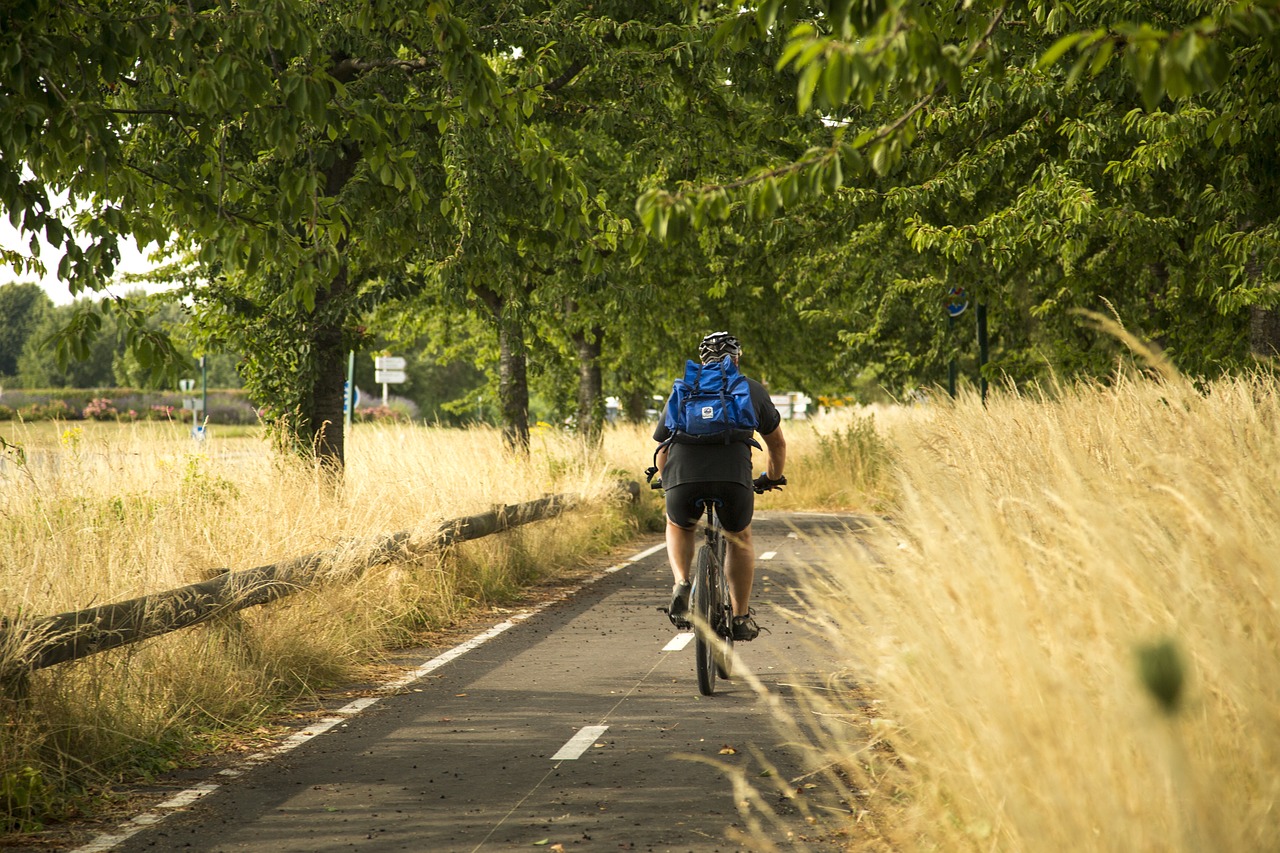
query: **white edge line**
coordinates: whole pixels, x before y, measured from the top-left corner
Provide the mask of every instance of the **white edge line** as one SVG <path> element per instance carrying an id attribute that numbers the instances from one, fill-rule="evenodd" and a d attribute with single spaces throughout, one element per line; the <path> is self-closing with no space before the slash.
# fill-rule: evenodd
<path id="1" fill-rule="evenodd" d="M 582 728 L 552 756 L 550 760 L 576 760 L 610 727 L 606 725 L 597 725 Z"/>
<path id="2" fill-rule="evenodd" d="M 377 703 L 381 697 L 374 696 L 370 697 L 364 697 L 353 701 L 347 705 L 337 710 L 335 713 L 343 715 L 355 715 Z"/>
<path id="3" fill-rule="evenodd" d="M 186 790 L 171 798 L 159 804 L 156 808 L 165 809 L 177 809 L 185 807 L 218 789 L 221 785 L 210 783 L 206 783 Z"/>
<path id="4" fill-rule="evenodd" d="M 681 632 L 676 635 L 663 647 L 662 651 L 679 651 L 684 649 L 694 637 L 693 632 Z"/>
<path id="5" fill-rule="evenodd" d="M 771 560 L 776 556 L 777 552 L 775 551 L 770 551 L 764 553 L 760 555 L 759 560 Z"/>
<path id="6" fill-rule="evenodd" d="M 666 548 L 665 542 L 656 545 L 629 558 L 628 561 L 633 563 L 644 559 Z"/>
<path id="7" fill-rule="evenodd" d="M 120 832 L 100 835 L 88 844 L 75 849 L 70 853 L 105 853 L 147 828 L 152 823 L 144 823 L 140 820 L 145 817 L 159 817 L 154 815 L 139 815 L 131 821 L 139 825 L 129 827 Z"/>

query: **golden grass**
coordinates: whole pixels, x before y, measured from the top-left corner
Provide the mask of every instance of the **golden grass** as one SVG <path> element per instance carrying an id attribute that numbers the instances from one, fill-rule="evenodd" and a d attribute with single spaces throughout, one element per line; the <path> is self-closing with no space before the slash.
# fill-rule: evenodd
<path id="1" fill-rule="evenodd" d="M 810 733 L 855 787 L 862 814 L 854 833 L 867 848 L 966 850 L 1275 850 L 1280 848 L 1280 396 L 1274 378 L 1223 379 L 1200 391 L 1174 376 L 1161 381 L 1123 380 L 1110 387 L 1055 388 L 1050 396 L 993 395 L 985 407 L 973 397 L 920 410 L 893 428 L 899 491 L 892 522 L 875 531 L 869 553 L 833 545 L 833 574 L 813 581 L 814 623 L 849 663 L 833 684 L 859 682 L 873 709 L 815 698 Z"/>

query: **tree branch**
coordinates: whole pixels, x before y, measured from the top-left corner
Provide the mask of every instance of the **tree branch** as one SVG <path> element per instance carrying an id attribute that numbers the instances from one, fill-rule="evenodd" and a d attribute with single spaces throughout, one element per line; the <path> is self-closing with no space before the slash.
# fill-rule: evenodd
<path id="1" fill-rule="evenodd" d="M 586 63 L 580 60 L 571 64 L 568 69 L 558 77 L 543 86 L 543 90 L 549 93 L 553 93 L 567 85 L 579 74 L 586 68 Z"/>

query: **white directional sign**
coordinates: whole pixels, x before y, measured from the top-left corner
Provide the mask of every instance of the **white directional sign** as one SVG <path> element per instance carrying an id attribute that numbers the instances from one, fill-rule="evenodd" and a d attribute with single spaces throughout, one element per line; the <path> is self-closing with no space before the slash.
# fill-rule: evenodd
<path id="1" fill-rule="evenodd" d="M 377 356 L 375 359 L 375 369 L 379 371 L 404 371 L 407 365 L 405 357 L 389 356 Z M 405 381 L 404 380 L 375 380 L 378 381 Z"/>
<path id="2" fill-rule="evenodd" d="M 395 384 L 407 382 L 406 372 L 402 369 L 379 369 L 375 371 L 375 382 L 385 384 Z"/>

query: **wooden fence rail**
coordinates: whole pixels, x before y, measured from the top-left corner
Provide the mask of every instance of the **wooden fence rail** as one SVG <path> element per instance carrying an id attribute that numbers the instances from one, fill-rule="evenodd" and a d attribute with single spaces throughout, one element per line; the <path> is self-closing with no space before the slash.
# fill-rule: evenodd
<path id="1" fill-rule="evenodd" d="M 407 530 L 379 537 L 371 543 L 363 539 L 280 563 L 238 571 L 224 571 L 211 579 L 180 588 L 116 603 L 45 617 L 14 620 L 0 619 L 0 689 L 20 693 L 30 672 L 205 622 L 209 619 L 266 603 L 325 582 L 355 578 L 373 566 L 407 550 L 413 538 Z M 561 494 L 444 522 L 434 534 L 412 543 L 415 550 L 441 548 L 457 542 L 473 540 L 523 524 L 556 516 L 581 500 L 575 495 Z M 630 484 L 624 487 L 633 495 L 639 491 Z"/>

